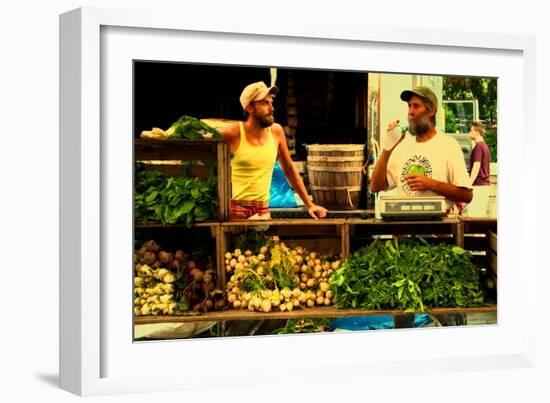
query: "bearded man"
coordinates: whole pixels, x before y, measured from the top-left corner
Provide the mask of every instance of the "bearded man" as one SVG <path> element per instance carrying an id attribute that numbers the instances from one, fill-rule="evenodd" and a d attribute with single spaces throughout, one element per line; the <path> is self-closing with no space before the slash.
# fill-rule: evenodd
<path id="1" fill-rule="evenodd" d="M 278 160 L 282 170 L 291 185 L 303 201 L 310 216 L 314 218 L 323 218 L 328 213 L 326 209 L 313 203 L 308 196 L 305 186 L 298 172 L 292 162 L 282 126 L 274 122 L 274 112 L 273 99 L 279 91 L 275 86 L 267 87 L 265 83 L 260 81 L 246 86 L 240 95 L 240 102 L 245 114 L 245 121 L 219 129 L 234 156 L 231 161 L 232 181 L 231 219 L 244 219 L 253 218 L 266 219 L 270 218 L 268 205 L 270 192 L 271 180 L 276 160 Z"/>
<path id="2" fill-rule="evenodd" d="M 428 87 L 417 87 L 411 90 L 406 90 L 401 93 L 400 99 L 408 103 L 409 136 L 400 130 L 398 120 L 389 123 L 386 134 L 381 137 L 382 152 L 371 177 L 370 190 L 376 192 L 397 188 L 397 196 L 432 196 L 439 195 L 445 197 L 448 212 L 454 207 L 453 203 L 469 203 L 473 196 L 471 183 L 460 146 L 453 137 L 435 131 L 436 122 L 435 118 L 438 103 L 436 95 Z M 399 328 L 414 327 L 414 313 L 404 315 L 394 315 L 394 327 Z M 440 315 L 439 320 L 446 325 L 456 325 L 464 322 L 462 315 Z"/>
<path id="3" fill-rule="evenodd" d="M 377 192 L 397 188 L 397 196 L 433 196 L 438 195 L 446 197 L 447 211 L 452 209 L 454 203 L 469 203 L 473 196 L 471 182 L 466 167 L 462 152 L 457 141 L 452 137 L 436 131 L 436 116 L 438 101 L 432 90 L 426 87 L 417 87 L 411 90 L 406 90 L 401 93 L 400 99 L 408 103 L 408 118 L 410 135 L 406 135 L 399 129 L 398 120 L 389 123 L 386 134 L 380 138 L 383 150 L 373 172 L 370 183 L 370 191 Z"/>

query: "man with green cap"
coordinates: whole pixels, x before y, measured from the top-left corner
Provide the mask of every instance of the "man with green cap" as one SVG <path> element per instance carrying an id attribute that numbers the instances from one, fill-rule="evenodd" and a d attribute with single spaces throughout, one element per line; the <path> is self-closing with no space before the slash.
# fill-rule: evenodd
<path id="1" fill-rule="evenodd" d="M 471 183 L 460 146 L 454 138 L 436 131 L 436 116 L 438 101 L 433 91 L 425 86 L 401 92 L 401 99 L 408 103 L 408 136 L 400 128 L 398 119 L 389 123 L 386 134 L 381 135 L 381 145 L 383 150 L 375 166 L 370 183 L 370 188 L 373 193 L 397 188 L 397 196 L 432 196 L 439 195 L 445 197 L 448 213 L 453 209 L 455 203 L 469 203 L 473 196 Z M 394 315 L 395 327 L 412 327 L 414 323 L 414 315 Z M 441 319 L 448 325 L 460 324 L 462 320 L 460 315 L 442 315 Z"/>
<path id="2" fill-rule="evenodd" d="M 439 195 L 445 197 L 448 211 L 452 209 L 455 202 L 469 203 L 473 196 L 471 183 L 460 146 L 455 139 L 442 133 L 436 131 L 436 116 L 438 101 L 436 96 L 432 90 L 426 87 L 417 87 L 410 90 L 406 90 L 401 93 L 401 99 L 408 103 L 408 131 L 411 135 L 407 135 L 400 129 L 398 120 L 390 122 L 387 128 L 387 132 L 381 136 L 381 143 L 383 150 L 375 166 L 370 183 L 370 188 L 373 193 L 397 188 L 397 196 L 432 196 Z"/>

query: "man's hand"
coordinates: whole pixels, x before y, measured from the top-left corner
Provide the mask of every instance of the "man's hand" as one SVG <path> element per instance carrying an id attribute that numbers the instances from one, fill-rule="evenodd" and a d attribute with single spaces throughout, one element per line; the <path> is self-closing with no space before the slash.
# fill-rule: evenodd
<path id="1" fill-rule="evenodd" d="M 405 176 L 404 180 L 412 191 L 434 190 L 433 189 L 435 185 L 436 181 L 430 178 L 420 174 L 410 174 Z"/>
<path id="2" fill-rule="evenodd" d="M 323 218 L 327 216 L 328 210 L 321 206 L 320 206 L 313 204 L 306 209 L 311 217 L 315 219 L 319 218 Z"/>
<path id="3" fill-rule="evenodd" d="M 404 137 L 404 134 L 399 125 L 399 120 L 396 120 L 389 123 L 387 127 L 387 130 L 385 134 L 381 136 L 381 144 L 383 149 L 389 151 L 393 149 Z"/>

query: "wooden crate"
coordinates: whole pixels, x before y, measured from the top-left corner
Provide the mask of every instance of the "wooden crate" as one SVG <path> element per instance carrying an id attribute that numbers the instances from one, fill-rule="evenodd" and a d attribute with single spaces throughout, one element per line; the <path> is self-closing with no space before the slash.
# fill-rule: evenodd
<path id="1" fill-rule="evenodd" d="M 215 161 L 216 165 L 218 208 L 214 219 L 219 220 L 225 220 L 229 218 L 231 189 L 230 172 L 230 161 L 229 146 L 221 140 L 146 140 L 134 140 L 134 157 L 135 161 L 149 162 L 148 167 L 172 176 L 182 175 L 183 166 L 181 161 L 199 161 L 203 163 Z M 189 166 L 187 171 L 189 175 L 205 179 L 209 174 L 210 168 L 206 165 Z"/>
<path id="2" fill-rule="evenodd" d="M 224 255 L 220 252 L 221 244 L 221 224 L 218 222 L 205 222 L 194 224 L 190 229 L 181 224 L 171 225 L 164 225 L 156 223 L 144 224 L 139 224 L 134 226 L 134 239 L 142 241 L 154 240 L 160 244 L 162 249 L 170 250 L 173 252 L 177 249 L 181 249 L 188 253 L 190 253 L 199 248 L 209 252 L 207 256 L 211 259 L 212 264 L 216 270 L 217 280 L 216 287 L 223 288 L 221 268 L 225 267 L 219 257 Z"/>

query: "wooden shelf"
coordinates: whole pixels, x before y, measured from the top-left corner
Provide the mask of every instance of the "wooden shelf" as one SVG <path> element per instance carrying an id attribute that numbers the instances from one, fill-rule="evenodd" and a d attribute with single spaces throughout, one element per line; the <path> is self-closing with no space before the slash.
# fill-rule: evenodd
<path id="1" fill-rule="evenodd" d="M 136 139 L 134 142 L 134 157 L 136 161 L 141 160 L 217 160 L 217 148 L 219 143 L 222 143 L 222 140 L 212 140 L 208 139 L 200 140 L 192 140 L 182 139 L 174 140 Z"/>
<path id="2" fill-rule="evenodd" d="M 394 315 L 404 314 L 403 310 L 373 310 L 351 309 L 338 309 L 334 307 L 319 307 L 317 308 L 303 308 L 294 310 L 290 312 L 275 312 L 265 313 L 242 310 L 229 309 L 224 311 L 215 311 L 210 313 L 198 315 L 178 316 L 145 316 L 135 317 L 135 325 L 159 323 L 172 323 L 206 321 L 258 320 L 289 319 L 304 318 L 329 318 L 359 316 Z M 484 306 L 469 308 L 434 308 L 428 312 L 415 312 L 418 313 L 427 313 L 436 315 L 462 313 L 490 313 L 497 312 L 497 305 L 484 305 Z"/>
<path id="3" fill-rule="evenodd" d="M 188 227 L 184 224 L 163 224 L 156 222 L 150 222 L 146 224 L 140 223 L 142 224 L 135 224 L 134 227 L 136 229 L 157 229 L 155 228 L 164 229 L 169 229 L 173 228 L 175 229 L 179 228 L 186 229 L 206 227 L 216 227 L 220 225 L 220 221 L 209 221 L 211 220 L 192 224 L 192 226 Z"/>

